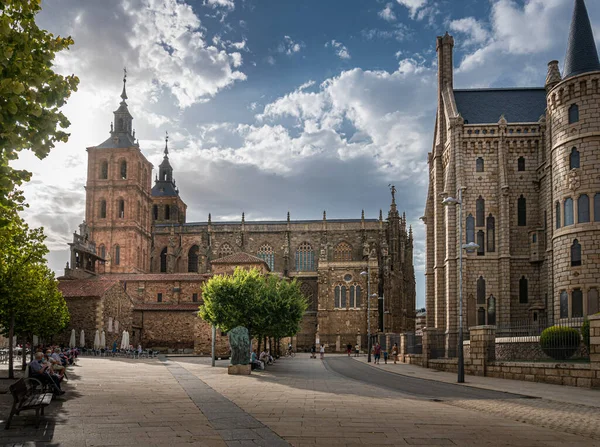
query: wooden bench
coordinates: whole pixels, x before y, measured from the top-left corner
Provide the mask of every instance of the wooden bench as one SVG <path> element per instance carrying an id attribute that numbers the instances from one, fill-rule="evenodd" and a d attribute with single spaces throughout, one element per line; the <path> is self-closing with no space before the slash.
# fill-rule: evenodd
<path id="1" fill-rule="evenodd" d="M 38 380 L 34 378 L 27 378 L 19 380 L 9 387 L 9 389 L 13 397 L 13 403 L 10 414 L 4 429 L 9 429 L 12 418 L 15 414 L 19 415 L 21 411 L 32 410 L 36 410 L 36 428 L 38 428 L 40 423 L 40 413 L 44 416 L 44 408 L 49 405 L 53 397 L 52 393 L 39 392 L 43 389 L 42 383 Z"/>

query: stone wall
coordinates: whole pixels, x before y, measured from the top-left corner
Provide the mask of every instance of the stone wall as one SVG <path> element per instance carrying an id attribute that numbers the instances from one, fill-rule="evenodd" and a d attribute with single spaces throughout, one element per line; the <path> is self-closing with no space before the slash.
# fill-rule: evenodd
<path id="1" fill-rule="evenodd" d="M 196 318 L 194 329 L 194 341 L 193 345 L 195 355 L 210 356 L 212 351 L 211 344 L 212 334 L 212 330 L 211 326 L 200 318 Z M 216 331 L 215 347 L 216 357 L 220 358 L 223 357 L 229 357 L 230 353 L 230 349 L 227 335 L 223 333 L 218 329 Z"/>
<path id="2" fill-rule="evenodd" d="M 135 345 L 136 335 L 132 328 L 133 320 L 133 303 L 130 297 L 124 290 L 120 282 L 106 292 L 100 301 L 101 323 L 101 328 L 105 330 L 106 345 L 110 347 L 115 340 L 120 347 L 121 337 L 124 330 L 128 331 L 131 337 L 130 342 Z M 115 321 L 119 321 L 118 331 L 115 331 Z M 110 332 L 111 326 L 108 321 L 112 319 L 112 330 Z"/>
<path id="3" fill-rule="evenodd" d="M 558 363 L 554 362 L 544 363 L 518 362 L 491 362 L 487 367 L 486 375 L 490 377 L 556 384 L 583 387 L 592 387 L 591 379 L 594 373 L 591 368 L 591 364 L 584 364 Z"/>
<path id="4" fill-rule="evenodd" d="M 520 337 L 512 339 L 500 338 L 496 338 L 495 350 L 496 356 L 496 360 L 501 361 L 522 360 L 539 361 L 537 360 L 552 361 L 554 360 L 544 353 L 540 346 L 538 336 L 532 336 L 530 337 Z M 577 352 L 571 358 L 580 358 L 588 356 L 587 348 L 582 342 Z"/>
<path id="5" fill-rule="evenodd" d="M 70 315 L 70 321 L 68 327 L 60 334 L 55 337 L 57 343 L 68 346 L 72 329 L 76 330 L 76 344 L 79 345 L 81 331 L 83 328 L 85 337 L 86 347 L 93 347 L 95 331 L 101 328 L 98 318 L 98 312 L 100 304 L 100 298 L 90 297 L 65 298 Z"/>
<path id="6" fill-rule="evenodd" d="M 135 323 L 142 327 L 141 332 L 141 343 L 143 348 L 194 349 L 195 339 L 194 335 L 196 323 L 198 319 L 196 312 L 184 311 L 163 311 L 159 310 L 145 311 L 135 310 Z"/>

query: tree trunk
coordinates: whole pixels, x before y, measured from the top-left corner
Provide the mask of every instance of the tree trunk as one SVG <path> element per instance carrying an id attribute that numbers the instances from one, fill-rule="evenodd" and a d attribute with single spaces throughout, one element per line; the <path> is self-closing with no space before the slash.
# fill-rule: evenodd
<path id="1" fill-rule="evenodd" d="M 34 358 L 34 349 L 35 347 L 33 345 L 33 334 L 31 334 L 31 341 L 30 358 L 30 362 L 32 362 Z"/>
<path id="2" fill-rule="evenodd" d="M 8 379 L 14 379 L 14 372 L 13 357 L 14 351 L 13 353 L 14 345 L 13 347 L 14 326 L 14 313 L 10 317 L 9 334 L 9 350 Z"/>
<path id="3" fill-rule="evenodd" d="M 22 347 L 23 345 L 22 354 L 22 366 L 21 364 L 22 371 L 25 371 L 27 362 L 26 355 L 26 349 L 27 337 L 25 334 L 23 337 Z"/>
<path id="4" fill-rule="evenodd" d="M 262 336 L 261 338 L 260 334 L 257 338 L 257 354 L 260 355 L 261 349 Z"/>

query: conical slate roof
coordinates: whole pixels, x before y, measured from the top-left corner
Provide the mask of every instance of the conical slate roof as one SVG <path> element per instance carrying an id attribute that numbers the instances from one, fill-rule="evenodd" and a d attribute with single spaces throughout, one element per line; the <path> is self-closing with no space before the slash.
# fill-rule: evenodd
<path id="1" fill-rule="evenodd" d="M 568 44 L 565 62 L 563 79 L 588 72 L 600 70 L 600 63 L 591 25 L 584 0 L 575 0 L 575 5 L 571 24 Z"/>

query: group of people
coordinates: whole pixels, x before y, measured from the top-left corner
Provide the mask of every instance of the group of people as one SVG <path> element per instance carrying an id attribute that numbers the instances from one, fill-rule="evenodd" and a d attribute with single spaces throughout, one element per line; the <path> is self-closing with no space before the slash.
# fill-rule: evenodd
<path id="1" fill-rule="evenodd" d="M 37 379 L 43 384 L 50 385 L 55 395 L 61 395 L 65 393 L 61 388 L 61 384 L 63 380 L 68 380 L 66 374 L 66 367 L 74 364 L 79 352 L 76 348 L 62 349 L 57 346 L 45 348 L 41 347 L 36 350 L 33 361 L 29 363 L 29 377 Z"/>
<path id="2" fill-rule="evenodd" d="M 389 357 L 387 349 L 381 346 L 381 345 L 378 341 L 372 348 L 371 352 L 374 357 L 374 364 L 380 364 L 381 357 L 383 356 L 384 364 L 387 364 L 388 358 Z M 360 347 L 357 343 L 353 350 L 352 344 L 347 344 L 347 353 L 350 358 L 354 350 L 354 356 L 357 357 L 360 355 Z M 397 343 L 394 344 L 391 350 L 391 355 L 395 365 L 398 361 L 399 349 Z"/>
<path id="3" fill-rule="evenodd" d="M 269 350 L 264 350 L 257 356 L 256 350 L 253 350 L 251 354 L 250 365 L 251 363 L 251 369 L 253 370 L 257 369 L 264 370 L 266 365 L 272 365 L 275 361 L 274 357 L 271 354 Z"/>
<path id="4" fill-rule="evenodd" d="M 324 359 L 325 349 L 324 345 L 322 344 L 320 344 L 319 353 L 320 351 L 320 359 Z M 316 358 L 316 346 L 313 344 L 310 351 L 311 351 L 311 358 Z"/>

